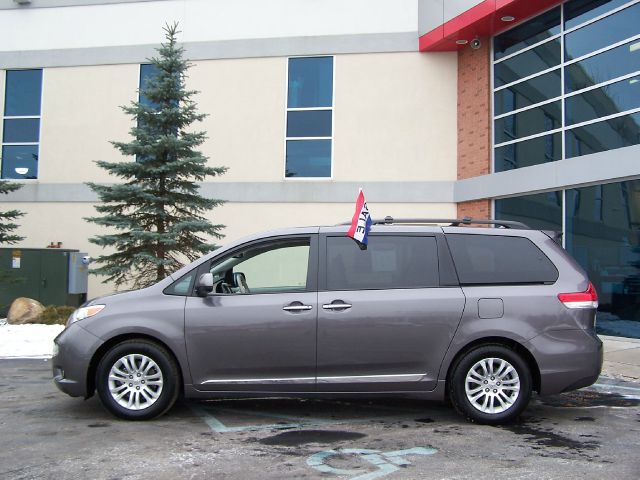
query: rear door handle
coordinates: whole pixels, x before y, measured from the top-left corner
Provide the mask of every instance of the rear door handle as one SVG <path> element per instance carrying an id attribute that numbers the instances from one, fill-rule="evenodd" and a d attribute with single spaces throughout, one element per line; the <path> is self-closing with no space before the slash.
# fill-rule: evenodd
<path id="1" fill-rule="evenodd" d="M 322 308 L 326 310 L 334 310 L 347 309 L 352 307 L 352 305 L 351 304 L 343 303 L 333 303 L 329 304 L 323 304 Z"/>
<path id="2" fill-rule="evenodd" d="M 307 311 L 312 309 L 313 307 L 310 305 L 291 305 L 283 307 L 283 310 L 288 311 Z"/>

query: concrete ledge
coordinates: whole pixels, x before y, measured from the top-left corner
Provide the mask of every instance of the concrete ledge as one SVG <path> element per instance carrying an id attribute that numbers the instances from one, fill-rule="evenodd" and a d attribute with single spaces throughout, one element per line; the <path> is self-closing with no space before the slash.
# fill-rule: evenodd
<path id="1" fill-rule="evenodd" d="M 359 188 L 362 187 L 369 198 L 374 199 L 376 203 L 453 203 L 453 182 L 357 182 L 307 181 L 283 181 L 281 182 L 208 182 L 201 184 L 201 192 L 205 197 L 222 199 L 230 202 L 251 203 L 265 202 L 276 203 L 354 203 Z M 40 183 L 24 183 L 23 188 L 6 196 L 2 202 L 84 202 L 93 203 L 98 201 L 98 197 L 84 184 Z"/>

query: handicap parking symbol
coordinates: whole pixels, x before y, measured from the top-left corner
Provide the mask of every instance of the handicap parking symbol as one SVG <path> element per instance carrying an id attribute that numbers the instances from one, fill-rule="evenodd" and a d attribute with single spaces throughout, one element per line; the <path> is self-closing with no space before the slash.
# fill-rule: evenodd
<path id="1" fill-rule="evenodd" d="M 411 464 L 405 457 L 412 455 L 430 455 L 434 454 L 438 451 L 433 448 L 416 447 L 409 449 L 385 452 L 377 450 L 365 449 L 343 449 L 323 451 L 311 455 L 307 460 L 307 464 L 311 467 L 321 472 L 344 476 L 350 475 L 350 480 L 371 480 L 391 474 Z M 358 456 L 376 468 L 377 469 L 363 474 L 362 470 L 338 468 L 331 466 L 329 463 L 332 457 L 349 455 Z"/>

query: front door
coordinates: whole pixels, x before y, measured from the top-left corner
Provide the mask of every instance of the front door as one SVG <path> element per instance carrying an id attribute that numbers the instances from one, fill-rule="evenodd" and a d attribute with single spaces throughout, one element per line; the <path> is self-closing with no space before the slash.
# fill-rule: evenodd
<path id="1" fill-rule="evenodd" d="M 236 250 L 220 259 L 215 259 L 204 269 L 214 274 L 216 291 L 204 298 L 193 296 L 187 298 L 185 313 L 185 338 L 190 367 L 195 389 L 211 391 L 312 391 L 315 385 L 317 301 L 316 281 L 317 249 L 317 235 L 272 238 Z"/>
<path id="2" fill-rule="evenodd" d="M 368 249 L 362 252 L 352 240 L 343 235 L 335 236 L 328 234 L 323 241 L 322 282 L 318 298 L 318 391 L 350 391 L 431 390 L 435 387 L 441 362 L 460 321 L 464 305 L 464 295 L 459 287 L 440 287 L 436 237 L 432 235 L 370 235 Z"/>

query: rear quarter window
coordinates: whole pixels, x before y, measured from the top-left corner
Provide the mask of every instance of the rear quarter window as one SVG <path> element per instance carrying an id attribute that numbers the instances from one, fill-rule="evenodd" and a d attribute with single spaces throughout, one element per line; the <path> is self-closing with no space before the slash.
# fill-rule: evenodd
<path id="1" fill-rule="evenodd" d="M 554 283 L 558 277 L 558 271 L 555 266 L 543 252 L 532 242 L 525 237 L 464 234 L 450 234 L 446 236 L 461 284 L 472 285 L 505 284 L 545 284 Z"/>

